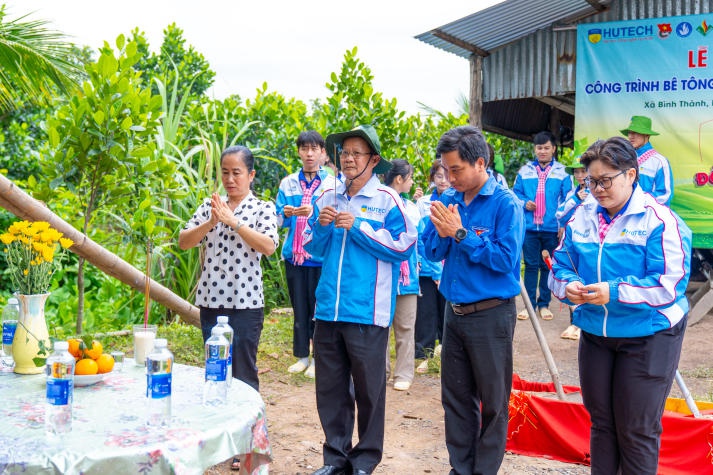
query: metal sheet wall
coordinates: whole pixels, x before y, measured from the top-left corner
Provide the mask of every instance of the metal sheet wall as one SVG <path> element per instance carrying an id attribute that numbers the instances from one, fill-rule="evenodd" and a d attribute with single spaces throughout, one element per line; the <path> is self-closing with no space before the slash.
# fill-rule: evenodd
<path id="1" fill-rule="evenodd" d="M 576 30 L 553 31 L 551 27 L 536 32 L 494 52 L 483 60 L 483 102 L 532 97 L 557 96 L 575 92 Z M 589 23 L 709 13 L 713 11 L 713 1 L 689 0 L 616 0 L 611 3 L 608 11 L 583 19 L 578 23 Z"/>

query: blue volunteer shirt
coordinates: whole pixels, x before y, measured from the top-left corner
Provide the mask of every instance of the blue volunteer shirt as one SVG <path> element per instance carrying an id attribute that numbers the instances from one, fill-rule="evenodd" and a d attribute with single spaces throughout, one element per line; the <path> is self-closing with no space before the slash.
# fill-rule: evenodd
<path id="1" fill-rule="evenodd" d="M 451 188 L 443 193 L 440 198 L 444 205 L 456 204 L 464 227 L 467 231 L 467 237 L 458 244 L 453 237 L 441 238 L 433 225 L 429 220 L 423 235 L 425 257 L 432 261 L 445 261 L 439 290 L 450 303 L 463 304 L 493 298 L 507 299 L 520 293 L 520 260 L 525 228 L 522 206 L 513 192 L 504 188 L 491 176 L 469 205 L 465 205 L 463 193 Z"/>

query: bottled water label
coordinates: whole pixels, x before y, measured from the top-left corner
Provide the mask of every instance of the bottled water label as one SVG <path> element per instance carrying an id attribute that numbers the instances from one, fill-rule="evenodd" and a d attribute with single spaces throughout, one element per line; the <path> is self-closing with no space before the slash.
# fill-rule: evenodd
<path id="1" fill-rule="evenodd" d="M 205 377 L 206 381 L 225 381 L 227 374 L 227 360 L 220 358 L 209 358 L 206 362 L 206 368 Z M 216 348 L 220 348 L 217 345 Z"/>
<path id="2" fill-rule="evenodd" d="M 13 340 L 14 336 L 17 326 L 17 320 L 7 320 L 2 323 L 2 335 L 3 333 L 2 341 L 3 345 L 12 345 Z"/>
<path id="3" fill-rule="evenodd" d="M 172 383 L 171 373 L 165 373 L 161 374 L 147 374 L 147 397 L 154 399 L 160 399 L 171 396 L 171 381 Z"/>
<path id="4" fill-rule="evenodd" d="M 59 379 L 51 378 L 47 380 L 46 389 L 46 399 L 48 404 L 58 406 L 70 404 L 73 387 L 73 380 L 69 379 Z"/>

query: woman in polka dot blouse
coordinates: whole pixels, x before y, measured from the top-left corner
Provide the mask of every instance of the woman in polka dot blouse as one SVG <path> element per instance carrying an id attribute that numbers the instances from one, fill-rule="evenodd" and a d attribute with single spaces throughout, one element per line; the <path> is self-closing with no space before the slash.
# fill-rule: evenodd
<path id="1" fill-rule="evenodd" d="M 179 234 L 179 247 L 185 250 L 199 245 L 203 246 L 204 260 L 198 284 L 195 303 L 199 308 L 204 342 L 209 338 L 211 328 L 216 324 L 218 315 L 226 315 L 235 333 L 232 344 L 233 360 L 232 371 L 234 376 L 259 391 L 256 361 L 257 350 L 264 319 L 264 303 L 262 274 L 260 263 L 261 256 L 274 254 L 279 240 L 275 207 L 273 203 L 259 200 L 251 191 L 251 185 L 255 176 L 254 159 L 251 151 L 243 146 L 231 146 L 223 151 L 220 161 L 222 182 L 228 197 L 223 197 L 215 193 L 201 204 Z"/>

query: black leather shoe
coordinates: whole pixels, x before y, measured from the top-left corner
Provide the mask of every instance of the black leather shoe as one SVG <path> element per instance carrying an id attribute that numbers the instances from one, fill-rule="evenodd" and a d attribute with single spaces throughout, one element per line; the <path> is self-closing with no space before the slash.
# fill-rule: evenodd
<path id="1" fill-rule="evenodd" d="M 354 469 L 352 473 L 352 475 L 369 475 L 369 473 L 363 470 L 359 469 Z"/>
<path id="2" fill-rule="evenodd" d="M 329 465 L 326 465 L 311 474 L 313 475 L 346 475 L 345 469 Z M 361 472 L 364 473 L 366 472 Z"/>

